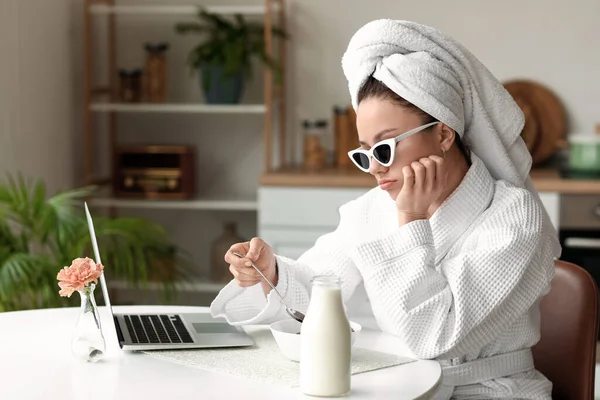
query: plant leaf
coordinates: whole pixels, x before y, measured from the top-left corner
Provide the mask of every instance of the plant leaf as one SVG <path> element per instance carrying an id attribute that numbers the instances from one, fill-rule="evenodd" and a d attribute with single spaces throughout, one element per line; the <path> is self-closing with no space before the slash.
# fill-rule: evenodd
<path id="1" fill-rule="evenodd" d="M 186 59 L 192 73 L 197 71 L 204 65 L 221 65 L 224 71 L 224 77 L 231 77 L 241 73 L 248 77 L 252 76 L 252 59 L 256 57 L 268 67 L 273 69 L 275 78 L 281 80 L 281 68 L 276 58 L 265 56 L 264 25 L 254 22 L 248 23 L 242 15 L 237 14 L 231 19 L 219 15 L 208 13 L 205 9 L 200 9 L 198 15 L 199 22 L 176 24 L 176 30 L 181 33 L 198 32 L 206 34 L 200 43 L 191 50 Z M 275 37 L 290 38 L 286 31 L 274 25 L 271 30 Z M 203 74 L 202 84 L 205 91 L 210 90 L 211 79 L 207 74 Z"/>

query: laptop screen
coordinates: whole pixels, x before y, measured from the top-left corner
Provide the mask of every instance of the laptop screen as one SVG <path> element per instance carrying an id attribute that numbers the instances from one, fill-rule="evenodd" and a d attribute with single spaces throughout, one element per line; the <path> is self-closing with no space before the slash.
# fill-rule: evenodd
<path id="1" fill-rule="evenodd" d="M 92 218 L 88 207 L 85 201 L 85 209 L 88 226 L 96 263 L 102 263 L 101 259 L 98 246 L 94 227 Z M 100 282 L 104 300 L 106 305 L 110 312 L 111 320 L 113 319 L 113 313 L 112 306 L 110 300 L 106 283 L 105 277 L 103 272 L 99 279 L 100 279 Z"/>

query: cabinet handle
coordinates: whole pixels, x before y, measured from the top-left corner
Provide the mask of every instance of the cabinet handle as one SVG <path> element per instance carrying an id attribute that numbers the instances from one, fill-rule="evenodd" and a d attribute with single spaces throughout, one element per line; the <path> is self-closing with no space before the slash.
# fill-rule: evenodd
<path id="1" fill-rule="evenodd" d="M 600 249 L 600 239 L 584 238 L 571 237 L 565 239 L 564 244 L 565 242 L 565 247 L 578 248 L 587 248 Z"/>

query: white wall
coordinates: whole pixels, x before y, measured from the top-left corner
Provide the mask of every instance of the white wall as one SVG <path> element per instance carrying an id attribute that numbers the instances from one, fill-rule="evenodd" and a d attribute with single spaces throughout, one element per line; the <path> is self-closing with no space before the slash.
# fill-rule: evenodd
<path id="1" fill-rule="evenodd" d="M 72 63 L 71 22 L 72 18 L 70 0 L 0 0 L 0 174 L 11 173 L 22 172 L 25 177 L 44 179 L 51 193 L 59 189 L 73 187 L 73 161 L 75 149 L 73 145 L 73 130 L 74 116 L 72 111 L 74 82 Z"/>

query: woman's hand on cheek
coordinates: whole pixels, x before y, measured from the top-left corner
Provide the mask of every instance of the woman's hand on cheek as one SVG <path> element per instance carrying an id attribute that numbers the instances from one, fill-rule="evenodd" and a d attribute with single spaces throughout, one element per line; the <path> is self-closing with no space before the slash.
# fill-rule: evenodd
<path id="1" fill-rule="evenodd" d="M 403 168 L 404 182 L 403 186 L 396 199 L 396 203 L 399 225 L 402 226 L 410 222 L 421 219 L 427 219 L 430 206 L 439 198 L 443 191 L 446 183 L 446 172 L 444 168 L 444 159 L 438 156 L 432 156 L 420 159 Z"/>

